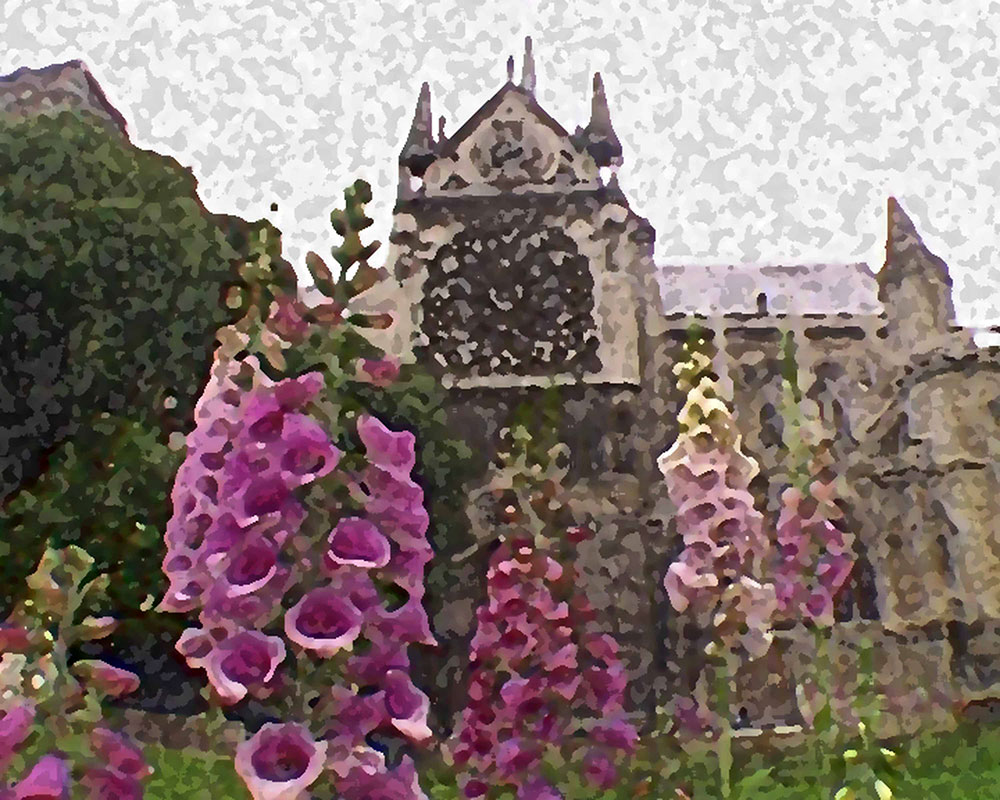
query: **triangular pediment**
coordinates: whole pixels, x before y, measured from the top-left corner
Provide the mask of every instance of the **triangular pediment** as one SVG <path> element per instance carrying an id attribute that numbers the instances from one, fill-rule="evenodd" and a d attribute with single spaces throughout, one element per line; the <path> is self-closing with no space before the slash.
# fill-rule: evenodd
<path id="1" fill-rule="evenodd" d="M 598 168 L 590 154 L 578 147 L 563 127 L 541 108 L 533 96 L 522 88 L 508 83 L 473 115 L 453 136 L 441 144 L 438 157 L 428 168 L 424 176 L 424 189 L 428 196 L 462 194 L 495 194 L 505 192 L 559 190 L 598 187 Z"/>

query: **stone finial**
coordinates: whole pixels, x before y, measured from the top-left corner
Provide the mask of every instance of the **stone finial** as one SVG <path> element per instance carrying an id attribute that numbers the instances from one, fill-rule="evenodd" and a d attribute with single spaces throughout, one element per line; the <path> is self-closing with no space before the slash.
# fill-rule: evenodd
<path id="1" fill-rule="evenodd" d="M 425 82 L 421 88 L 413 121 L 409 134 L 400 156 L 400 163 L 407 167 L 418 177 L 425 171 L 435 156 L 435 144 L 432 137 L 432 119 L 431 100 L 429 84 Z"/>
<path id="2" fill-rule="evenodd" d="M 896 198 L 890 197 L 887 203 L 886 265 L 876 274 L 879 299 L 884 305 L 888 318 L 884 334 L 891 337 L 890 348 L 903 358 L 937 349 L 945 345 L 955 315 L 952 294 L 952 280 L 947 266 L 943 260 L 929 251 L 917 231 L 915 226 Z"/>
<path id="3" fill-rule="evenodd" d="M 591 118 L 583 137 L 587 149 L 600 167 L 615 165 L 620 165 L 622 160 L 622 147 L 611 122 L 610 111 L 604 86 L 600 73 L 596 72 L 593 79 L 593 88 Z"/>
<path id="4" fill-rule="evenodd" d="M 446 138 L 445 134 L 445 130 L 446 120 L 444 115 L 440 115 L 438 121 L 438 140 L 439 144 L 443 142 Z"/>
<path id="5" fill-rule="evenodd" d="M 513 56 L 509 56 L 507 63 L 507 77 L 508 83 L 513 83 L 514 71 L 515 67 L 514 60 Z"/>
<path id="6" fill-rule="evenodd" d="M 917 231 L 915 225 L 896 198 L 890 196 L 887 201 L 887 219 L 886 260 L 884 269 L 878 274 L 880 286 L 885 290 L 887 282 L 898 281 L 903 273 L 918 275 L 931 281 L 945 284 L 950 291 L 952 281 L 948 268 L 944 261 L 929 252 Z"/>
<path id="7" fill-rule="evenodd" d="M 533 95 L 535 91 L 536 83 L 536 77 L 534 60 L 532 50 L 532 41 L 530 36 L 525 37 L 524 55 L 522 79 L 522 87 L 529 93 Z"/>

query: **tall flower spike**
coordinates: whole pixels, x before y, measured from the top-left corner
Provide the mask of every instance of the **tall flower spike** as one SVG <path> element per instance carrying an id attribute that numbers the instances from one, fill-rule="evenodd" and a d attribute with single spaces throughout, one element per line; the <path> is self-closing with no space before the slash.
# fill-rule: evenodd
<path id="1" fill-rule="evenodd" d="M 836 492 L 829 451 L 830 444 L 822 430 L 822 421 L 816 404 L 800 392 L 795 379 L 794 354 L 789 336 L 786 342 L 783 415 L 785 419 L 786 477 L 788 485 L 781 495 L 781 508 L 777 524 L 778 553 L 775 575 L 780 613 L 795 619 L 805 619 L 825 628 L 834 623 L 834 599 L 847 581 L 854 565 L 853 538 L 842 530 L 843 516 L 835 501 Z"/>
<path id="2" fill-rule="evenodd" d="M 761 514 L 757 511 L 748 485 L 759 470 L 756 462 L 741 451 L 741 440 L 727 405 L 718 395 L 708 340 L 696 330 L 687 346 L 688 359 L 675 367 L 679 389 L 687 394 L 679 419 L 679 433 L 674 445 L 657 460 L 671 499 L 677 507 L 677 524 L 686 548 L 668 570 L 664 582 L 671 604 L 679 611 L 691 610 L 706 629 L 714 626 L 728 648 L 742 647 L 751 658 L 764 654 L 770 642 L 770 612 L 774 603 L 774 586 L 761 580 L 770 546 Z"/>
<path id="3" fill-rule="evenodd" d="M 511 787 L 519 798 L 561 797 L 556 788 L 537 778 L 547 751 L 570 757 L 579 734 L 589 732 L 589 745 L 580 769 L 585 780 L 599 788 L 612 782 L 615 767 L 631 749 L 637 735 L 625 718 L 624 701 L 627 680 L 613 638 L 596 630 L 594 613 L 580 591 L 571 555 L 576 543 L 588 537 L 577 528 L 566 531 L 558 514 L 564 501 L 560 484 L 561 468 L 554 463 L 561 450 L 544 436 L 531 436 L 526 424 L 511 424 L 511 451 L 495 472 L 487 494 L 497 490 L 511 507 L 508 524 L 488 566 L 486 603 L 477 610 L 477 628 L 471 643 L 469 701 L 462 713 L 449 752 L 462 771 L 461 784 L 464 798 L 486 797 L 491 786 Z"/>

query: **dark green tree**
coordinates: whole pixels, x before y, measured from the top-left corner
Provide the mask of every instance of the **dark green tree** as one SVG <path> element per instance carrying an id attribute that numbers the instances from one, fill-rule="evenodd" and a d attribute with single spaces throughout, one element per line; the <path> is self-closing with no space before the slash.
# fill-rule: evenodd
<path id="1" fill-rule="evenodd" d="M 49 540 L 83 545 L 104 569 L 120 565 L 133 577 L 112 582 L 127 605 L 135 607 L 155 588 L 159 565 L 152 552 L 166 518 L 165 500 L 177 454 L 167 448 L 170 434 L 187 426 L 210 363 L 216 330 L 238 312 L 225 304 L 233 288 L 246 281 L 238 269 L 268 226 L 208 213 L 198 199 L 194 177 L 172 159 L 139 148 L 89 114 L 69 112 L 0 122 L 0 297 L 0 500 L 7 498 L 0 513 L 0 608 L 8 605 Z"/>

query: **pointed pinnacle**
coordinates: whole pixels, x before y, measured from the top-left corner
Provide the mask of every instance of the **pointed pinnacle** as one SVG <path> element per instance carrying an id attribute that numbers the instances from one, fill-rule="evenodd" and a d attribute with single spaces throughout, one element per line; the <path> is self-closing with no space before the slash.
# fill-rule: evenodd
<path id="1" fill-rule="evenodd" d="M 432 114 L 430 88 L 426 81 L 421 88 L 412 124 L 408 137 L 400 155 L 400 162 L 414 169 L 415 174 L 422 171 L 433 157 L 434 151 L 434 144 L 432 130 Z"/>
<path id="2" fill-rule="evenodd" d="M 591 119 L 585 131 L 587 147 L 597 162 L 599 166 L 607 166 L 613 163 L 621 163 L 622 149 L 611 122 L 610 111 L 603 81 L 599 72 L 595 72 L 593 80 L 593 89 L 591 113 Z"/>
<path id="3" fill-rule="evenodd" d="M 511 83 L 513 82 L 514 70 L 514 59 L 512 55 L 508 57 L 507 66 L 507 74 L 508 82 Z"/>
<path id="4" fill-rule="evenodd" d="M 522 86 L 529 94 L 534 94 L 536 83 L 535 65 L 532 50 L 532 41 L 530 36 L 526 36 L 525 39 L 523 68 L 522 79 Z"/>

